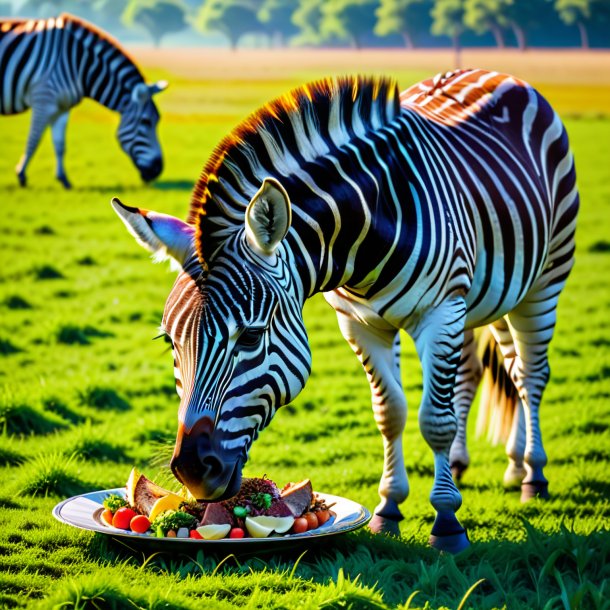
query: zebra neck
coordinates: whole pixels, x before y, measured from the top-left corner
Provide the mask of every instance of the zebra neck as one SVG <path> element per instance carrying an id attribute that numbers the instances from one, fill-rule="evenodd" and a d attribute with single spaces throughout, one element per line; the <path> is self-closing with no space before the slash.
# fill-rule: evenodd
<path id="1" fill-rule="evenodd" d="M 128 101 L 135 85 L 144 81 L 138 69 L 130 58 L 119 48 L 112 41 L 102 38 L 98 32 L 90 30 L 81 24 L 72 23 L 71 31 L 75 42 L 81 46 L 78 63 L 75 67 L 82 89 L 83 95 L 96 101 L 111 110 L 121 111 Z"/>

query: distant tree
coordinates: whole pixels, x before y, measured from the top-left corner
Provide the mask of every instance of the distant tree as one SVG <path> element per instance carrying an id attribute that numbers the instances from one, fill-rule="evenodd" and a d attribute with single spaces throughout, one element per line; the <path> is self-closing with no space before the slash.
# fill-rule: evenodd
<path id="1" fill-rule="evenodd" d="M 503 28 L 509 24 L 506 15 L 506 7 L 510 4 L 512 0 L 465 0 L 464 25 L 479 34 L 489 31 L 491 31 L 499 48 L 505 48 L 505 43 Z"/>
<path id="2" fill-rule="evenodd" d="M 209 32 L 218 31 L 224 34 L 229 40 L 232 49 L 236 49 L 240 38 L 245 34 L 264 30 L 257 16 L 262 4 L 261 0 L 205 0 L 195 19 L 195 27 L 203 32 Z"/>
<path id="3" fill-rule="evenodd" d="M 548 14 L 549 3 L 548 0 L 511 0 L 505 7 L 504 12 L 508 24 L 512 29 L 516 39 L 518 48 L 523 51 L 527 49 L 527 34 L 528 30 L 535 26 L 543 23 Z"/>
<path id="4" fill-rule="evenodd" d="M 271 35 L 279 37 L 282 44 L 284 44 L 286 39 L 294 35 L 298 30 L 292 20 L 293 15 L 298 6 L 297 0 L 264 0 L 257 14 L 259 20 Z"/>
<path id="5" fill-rule="evenodd" d="M 607 0 L 555 0 L 555 7 L 561 20 L 567 25 L 576 25 L 579 31 L 582 49 L 589 49 L 589 40 L 588 29 L 590 25 L 595 24 L 599 25 L 603 22 L 606 26 L 610 20 L 610 2 Z"/>
<path id="6" fill-rule="evenodd" d="M 362 38 L 366 35 L 372 33 L 376 19 L 375 12 L 379 5 L 379 0 L 328 0 L 322 4 L 322 18 L 320 32 L 325 39 L 337 38 L 349 40 L 354 48 L 362 48 Z"/>
<path id="7" fill-rule="evenodd" d="M 293 43 L 299 45 L 318 45 L 324 40 L 321 31 L 323 17 L 322 8 L 325 4 L 327 0 L 298 0 L 298 5 L 292 16 L 291 21 L 297 29 L 298 33 L 293 39 Z"/>
<path id="8" fill-rule="evenodd" d="M 429 29 L 431 20 L 430 13 L 432 6 L 432 0 L 380 0 L 380 4 L 376 11 L 377 21 L 373 32 L 379 36 L 385 36 L 397 33 L 403 37 L 406 47 L 410 49 L 415 48 L 418 33 Z"/>
<path id="9" fill-rule="evenodd" d="M 456 69 L 461 67 L 461 48 L 460 37 L 464 31 L 464 0 L 435 0 L 433 8 L 431 13 L 433 20 L 431 31 L 434 35 L 445 35 L 451 38 L 454 50 L 454 61 Z"/>
<path id="10" fill-rule="evenodd" d="M 146 30 L 151 37 L 155 46 L 160 47 L 163 36 L 180 31 L 188 26 L 185 17 L 185 8 L 180 0 L 129 0 L 122 17 L 123 23 L 129 27 L 139 26 Z"/>

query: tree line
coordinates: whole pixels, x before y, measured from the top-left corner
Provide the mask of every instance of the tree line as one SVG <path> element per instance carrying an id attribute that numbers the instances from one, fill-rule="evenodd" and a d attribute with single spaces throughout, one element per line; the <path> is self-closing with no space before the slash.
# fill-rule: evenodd
<path id="1" fill-rule="evenodd" d="M 341 46 L 396 46 L 400 43 L 410 50 L 419 46 L 446 46 L 448 39 L 458 52 L 464 41 L 474 41 L 473 37 L 487 35 L 498 47 L 515 46 L 524 51 L 528 46 L 532 32 L 539 31 L 556 32 L 566 40 L 565 46 L 570 46 L 569 31 L 578 32 L 579 45 L 585 49 L 590 48 L 590 34 L 594 31 L 596 46 L 610 46 L 610 0 L 181 0 L 24 0 L 15 13 L 27 16 L 45 16 L 66 10 L 89 19 L 111 31 L 137 29 L 147 34 L 157 47 L 166 36 L 190 29 L 203 34 L 221 33 L 232 48 L 237 48 L 248 35 L 264 36 L 270 45 Z M 7 12 L 8 3 L 0 1 L 0 13 Z"/>

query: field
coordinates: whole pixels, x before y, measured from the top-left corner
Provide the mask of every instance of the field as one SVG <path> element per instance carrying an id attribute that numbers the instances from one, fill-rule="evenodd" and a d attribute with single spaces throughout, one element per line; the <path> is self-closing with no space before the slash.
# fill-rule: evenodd
<path id="1" fill-rule="evenodd" d="M 167 78 L 172 86 L 158 98 L 166 168 L 158 183 L 144 187 L 114 138 L 118 117 L 88 101 L 70 115 L 66 169 L 75 189 L 62 191 L 53 178 L 54 162 L 48 134 L 30 167 L 28 189 L 19 189 L 13 171 L 24 144 L 30 116 L 1 117 L 0 211 L 0 607 L 71 608 L 498 608 L 573 609 L 610 608 L 610 321 L 610 78 L 608 53 L 465 53 L 464 63 L 513 71 L 538 86 L 564 117 L 576 157 L 582 205 L 577 242 L 577 264 L 560 302 L 558 330 L 550 351 L 552 375 L 542 408 L 542 428 L 549 460 L 550 501 L 520 504 L 518 495 L 503 491 L 504 450 L 470 434 L 472 465 L 462 485 L 464 503 L 458 514 L 474 544 L 459 556 L 440 555 L 426 545 L 434 515 L 428 501 L 433 469 L 432 455 L 418 432 L 416 411 L 421 395 L 421 372 L 411 343 L 404 336 L 403 379 L 411 411 L 404 441 L 412 493 L 404 506 L 400 540 L 374 536 L 362 530 L 299 554 L 241 557 L 145 555 L 54 521 L 50 510 L 60 499 L 86 491 L 123 485 L 133 464 L 164 483 L 171 484 L 166 467 L 175 434 L 177 406 L 170 353 L 161 341 L 153 341 L 174 275 L 163 265 L 153 265 L 113 213 L 108 202 L 116 194 L 126 203 L 185 217 L 192 185 L 216 142 L 233 126 L 263 102 L 304 81 L 331 73 L 384 72 L 397 77 L 403 86 L 452 66 L 449 53 L 361 52 L 298 53 L 181 51 L 161 52 L 135 48 L 148 79 Z M 281 410 L 254 446 L 245 474 L 267 475 L 280 483 L 310 477 L 318 489 L 350 497 L 373 510 L 382 466 L 382 442 L 371 415 L 368 382 L 339 332 L 331 309 L 318 296 L 306 303 L 305 316 L 313 352 L 313 373 L 305 390 L 290 406 Z"/>

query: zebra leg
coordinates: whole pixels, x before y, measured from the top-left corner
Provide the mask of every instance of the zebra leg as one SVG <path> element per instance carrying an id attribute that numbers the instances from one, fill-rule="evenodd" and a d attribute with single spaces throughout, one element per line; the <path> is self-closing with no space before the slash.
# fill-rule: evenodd
<path id="1" fill-rule="evenodd" d="M 404 518 L 398 506 L 408 497 L 409 487 L 403 456 L 402 436 L 406 422 L 407 405 L 401 382 L 399 361 L 400 347 L 399 333 L 394 329 L 382 329 L 359 322 L 345 314 L 337 312 L 340 330 L 362 364 L 370 384 L 374 417 L 383 439 L 384 451 L 384 461 L 383 472 L 379 487 L 380 503 L 375 509 L 373 518 L 369 526 L 373 532 L 400 536 L 398 523 Z"/>
<path id="2" fill-rule="evenodd" d="M 524 460 L 526 473 L 521 485 L 523 502 L 535 497 L 548 498 L 548 482 L 542 471 L 548 460 L 543 446 L 539 420 L 539 405 L 550 376 L 550 370 L 547 353 L 549 343 L 553 335 L 556 319 L 556 309 L 558 294 L 553 294 L 555 286 L 549 289 L 531 293 L 511 312 L 506 316 L 514 342 L 516 355 L 512 376 L 523 406 L 525 425 L 525 445 Z M 551 297 L 545 298 L 545 292 L 551 292 Z"/>
<path id="3" fill-rule="evenodd" d="M 38 146 L 44 132 L 50 121 L 48 113 L 38 107 L 33 105 L 31 122 L 25 151 L 16 167 L 16 172 L 20 186 L 25 187 L 27 184 L 26 172 L 27 166 L 34 154 Z"/>
<path id="4" fill-rule="evenodd" d="M 439 550 L 456 553 L 470 545 L 466 533 L 455 515 L 463 500 L 453 480 L 449 461 L 449 451 L 457 430 L 457 420 L 452 401 L 457 371 L 464 342 L 464 327 L 466 308 L 463 298 L 454 298 L 427 312 L 414 330 L 413 335 L 423 370 L 423 394 L 419 414 L 419 423 L 423 437 L 434 452 L 435 474 L 430 500 L 437 513 L 430 537 L 430 544 Z"/>
<path id="5" fill-rule="evenodd" d="M 482 373 L 482 366 L 477 354 L 477 346 L 472 329 L 464 332 L 464 344 L 462 348 L 456 379 L 453 401 L 454 408 L 457 418 L 457 430 L 455 438 L 451 446 L 449 457 L 450 464 L 453 476 L 459 482 L 463 474 L 468 467 L 470 462 L 469 454 L 467 449 L 466 430 L 468 416 Z"/>
<path id="6" fill-rule="evenodd" d="M 54 120 L 51 126 L 53 143 L 56 156 L 57 168 L 56 177 L 61 184 L 67 189 L 71 189 L 71 184 L 67 178 L 64 168 L 65 142 L 65 138 L 67 123 L 69 112 L 65 111 L 58 115 Z"/>

